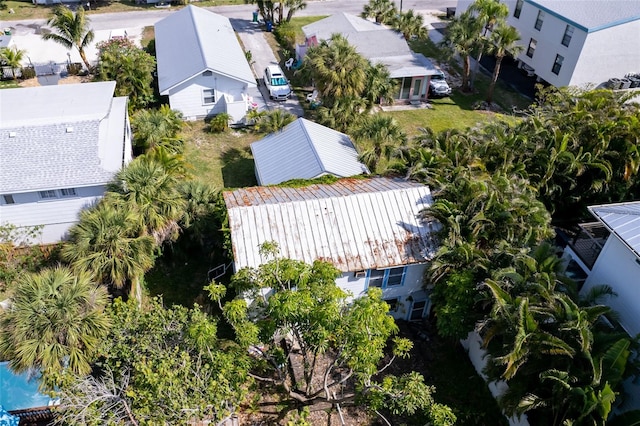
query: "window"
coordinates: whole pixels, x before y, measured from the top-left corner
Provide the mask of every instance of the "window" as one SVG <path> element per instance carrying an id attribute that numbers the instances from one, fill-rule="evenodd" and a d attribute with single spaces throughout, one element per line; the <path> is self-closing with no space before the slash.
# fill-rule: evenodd
<path id="1" fill-rule="evenodd" d="M 354 278 L 361 278 L 366 277 L 366 271 L 364 270 L 357 270 L 359 271 L 355 271 L 353 275 L 354 275 Z"/>
<path id="2" fill-rule="evenodd" d="M 368 286 L 371 287 L 382 287 L 384 282 L 384 280 L 385 270 L 371 270 L 369 275 Z"/>
<path id="3" fill-rule="evenodd" d="M 403 284 L 403 280 L 405 273 L 405 267 L 398 267 L 394 268 L 375 270 L 370 270 L 368 280 L 368 287 L 378 287 L 385 288 L 389 287 L 400 286 Z"/>
<path id="4" fill-rule="evenodd" d="M 552 68 L 552 72 L 557 75 L 559 74 L 564 58 L 564 57 L 560 55 L 556 55 L 556 56 L 553 67 Z"/>
<path id="5" fill-rule="evenodd" d="M 384 302 L 386 302 L 389 306 L 389 312 L 393 313 L 398 311 L 399 303 L 398 299 L 396 298 L 392 299 L 385 299 Z"/>
<path id="6" fill-rule="evenodd" d="M 69 197 L 76 196 L 77 194 L 75 188 L 66 188 L 60 190 L 62 197 Z"/>
<path id="7" fill-rule="evenodd" d="M 513 16 L 516 18 L 519 18 L 520 16 L 523 5 L 524 0 L 517 0 L 517 3 L 516 3 Z"/>
<path id="8" fill-rule="evenodd" d="M 545 18 L 545 13 L 542 11 L 538 11 L 538 13 L 536 21 L 534 27 L 536 30 L 540 30 L 542 26 L 544 18 Z"/>
<path id="9" fill-rule="evenodd" d="M 206 104 L 211 104 L 215 103 L 215 90 L 213 89 L 204 89 L 203 92 L 203 103 Z"/>
<path id="10" fill-rule="evenodd" d="M 15 202 L 13 196 L 14 195 L 8 194 L 7 195 L 3 195 L 4 200 L 5 204 L 14 204 Z"/>
<path id="11" fill-rule="evenodd" d="M 50 199 L 57 198 L 57 196 L 55 190 L 48 190 L 44 191 L 39 191 L 40 198 L 43 199 Z"/>
<path id="12" fill-rule="evenodd" d="M 567 25 L 565 31 L 561 44 L 568 47 L 570 43 L 573 33 L 575 29 L 572 25 Z"/>
<path id="13" fill-rule="evenodd" d="M 535 39 L 530 39 L 530 41 L 527 49 L 526 54 L 528 57 L 532 58 L 534 54 L 536 48 L 537 42 Z"/>

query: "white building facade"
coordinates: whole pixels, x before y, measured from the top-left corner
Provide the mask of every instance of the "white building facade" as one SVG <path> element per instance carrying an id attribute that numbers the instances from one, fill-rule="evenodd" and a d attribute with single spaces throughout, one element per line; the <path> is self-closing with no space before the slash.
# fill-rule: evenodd
<path id="1" fill-rule="evenodd" d="M 83 83 L 82 84 L 10 89 L 3 90 L 0 99 L 0 110 L 2 117 L 0 124 L 0 225 L 17 228 L 17 235 L 23 235 L 30 230 L 37 230 L 37 237 L 28 241 L 17 239 L 13 243 L 34 243 L 45 244 L 58 242 L 64 239 L 70 227 L 77 223 L 80 211 L 93 204 L 103 196 L 107 184 L 113 177 L 132 157 L 131 136 L 126 97 L 114 97 L 115 82 Z"/>
<path id="2" fill-rule="evenodd" d="M 504 2 L 509 8 L 507 23 L 519 31 L 524 49 L 517 57 L 521 66 L 525 64 L 532 69 L 537 77 L 556 87 L 571 86 L 601 86 L 611 78 L 621 78 L 628 74 L 640 72 L 640 2 L 621 0 L 509 0 Z M 458 15 L 467 9 L 472 0 L 459 0 L 457 10 Z"/>

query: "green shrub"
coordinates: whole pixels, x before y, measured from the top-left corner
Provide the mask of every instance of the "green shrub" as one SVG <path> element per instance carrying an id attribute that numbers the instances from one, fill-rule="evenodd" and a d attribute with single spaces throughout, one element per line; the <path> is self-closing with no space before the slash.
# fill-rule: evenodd
<path id="1" fill-rule="evenodd" d="M 21 73 L 22 79 L 28 79 L 36 77 L 36 73 L 34 67 L 24 67 L 21 69 Z"/>
<path id="2" fill-rule="evenodd" d="M 69 75 L 74 75 L 72 76 L 78 75 L 82 72 L 83 68 L 82 64 L 80 63 L 72 63 L 68 65 L 67 66 L 67 70 Z"/>
<path id="3" fill-rule="evenodd" d="M 227 113 L 220 113 L 211 119 L 209 123 L 209 132 L 216 133 L 223 132 L 229 129 L 229 121 L 233 118 Z"/>
<path id="4" fill-rule="evenodd" d="M 291 51 L 295 50 L 296 36 L 296 31 L 292 24 L 288 22 L 282 22 L 277 27 L 274 32 L 275 37 L 279 44 L 285 49 Z"/>

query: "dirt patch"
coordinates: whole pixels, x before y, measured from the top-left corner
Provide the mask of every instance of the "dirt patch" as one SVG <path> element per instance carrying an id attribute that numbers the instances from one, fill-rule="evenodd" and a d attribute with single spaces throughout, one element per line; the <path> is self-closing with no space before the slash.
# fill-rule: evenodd
<path id="1" fill-rule="evenodd" d="M 58 85 L 69 84 L 74 84 L 91 82 L 93 77 L 89 76 L 68 76 L 59 80 Z"/>
<path id="2" fill-rule="evenodd" d="M 19 84 L 20 87 L 35 87 L 40 86 L 40 85 L 37 78 L 35 77 L 33 78 L 21 81 Z"/>

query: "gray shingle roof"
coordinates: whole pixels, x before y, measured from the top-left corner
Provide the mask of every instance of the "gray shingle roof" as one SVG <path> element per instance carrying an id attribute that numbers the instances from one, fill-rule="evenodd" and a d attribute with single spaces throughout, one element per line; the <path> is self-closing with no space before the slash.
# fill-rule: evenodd
<path id="1" fill-rule="evenodd" d="M 440 72 L 435 67 L 430 60 L 420 53 L 411 53 L 407 55 L 398 56 L 376 57 L 369 58 L 374 63 L 382 63 L 387 67 L 391 78 L 411 77 L 418 76 L 435 75 Z"/>
<path id="2" fill-rule="evenodd" d="M 207 70 L 253 85 L 257 83 L 228 18 L 195 6 L 190 5 L 185 8 L 172 14 L 155 24 L 156 52 L 158 67 L 159 87 L 161 94 L 166 94 L 167 90 Z"/>
<path id="3" fill-rule="evenodd" d="M 369 179 L 342 179 L 332 185 L 313 185 L 301 188 L 259 187 L 241 189 L 223 194 L 228 211 L 235 266 L 236 270 L 246 267 L 256 267 L 265 261 L 259 253 L 259 247 L 263 242 L 277 242 L 281 256 L 310 263 L 316 260 L 329 261 L 341 271 L 353 271 L 375 268 L 381 268 L 425 262 L 431 259 L 436 249 L 436 242 L 433 234 L 437 225 L 422 221 L 419 217 L 420 211 L 433 203 L 428 186 L 397 179 L 373 178 Z"/>
<path id="4" fill-rule="evenodd" d="M 559 17 L 565 18 L 584 30 L 591 32 L 628 22 L 640 19 L 640 1 L 636 0 L 527 0 L 527 2 L 543 9 Z"/>
<path id="5" fill-rule="evenodd" d="M 6 89 L 0 94 L 0 110 L 2 117 L 0 128 L 0 194 L 14 193 L 105 184 L 122 165 L 124 153 L 124 131 L 126 116 L 126 98 L 113 98 L 115 82 L 100 82 L 69 85 Z"/>
<path id="6" fill-rule="evenodd" d="M 593 206 L 589 207 L 590 212 L 613 232 L 618 236 L 618 238 L 632 250 L 639 259 L 640 257 L 640 201 L 634 202 Z"/>
<path id="7" fill-rule="evenodd" d="M 346 177 L 367 173 L 368 169 L 358 161 L 358 154 L 351 140 L 347 135 L 300 117 L 281 131 L 272 134 L 257 142 L 251 144 L 259 184 L 264 185 L 276 184 L 293 179 L 310 179 L 325 174 L 330 174 L 340 177 Z"/>

